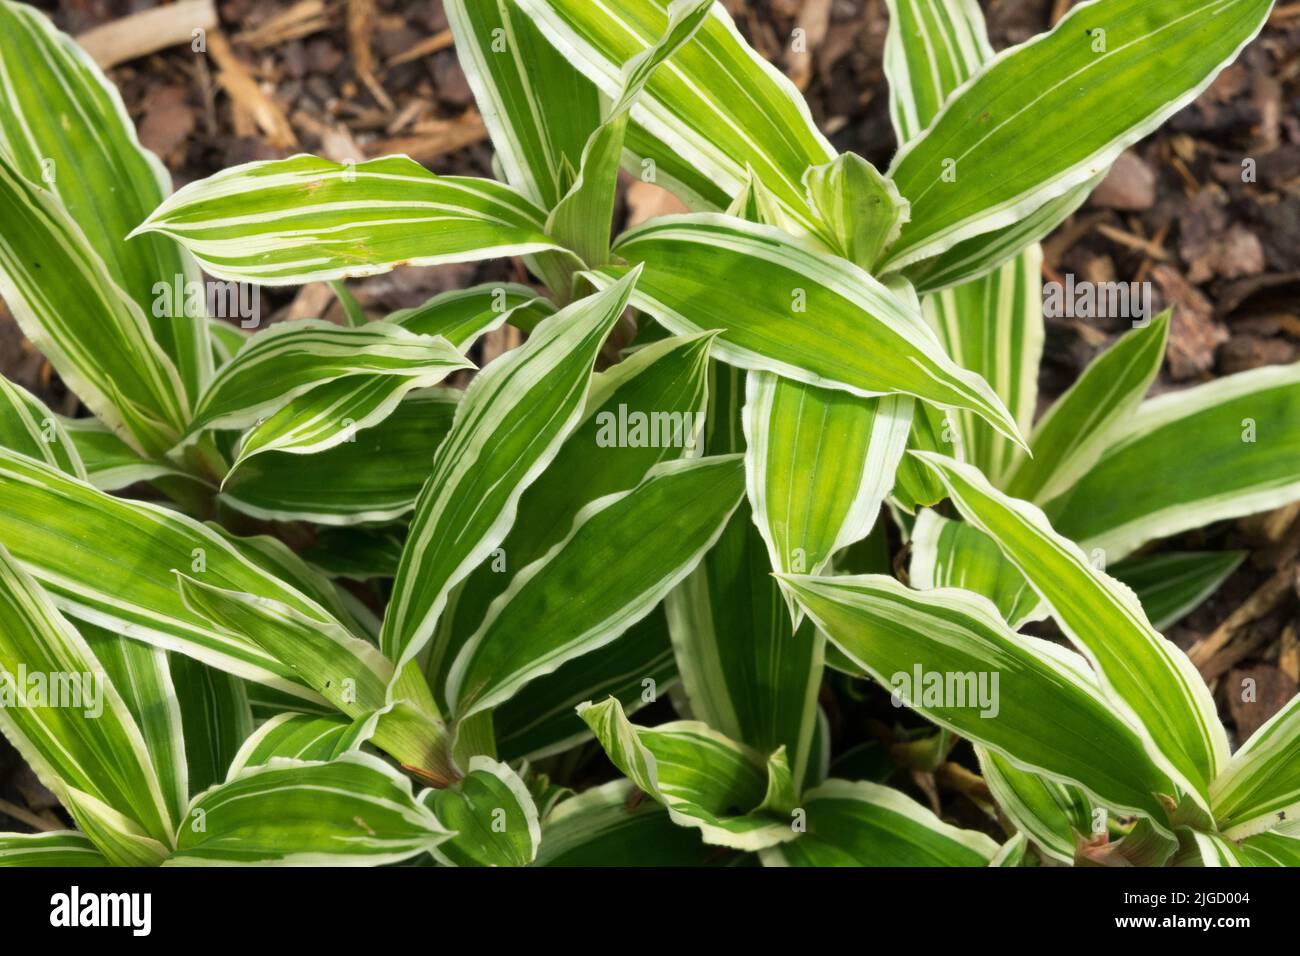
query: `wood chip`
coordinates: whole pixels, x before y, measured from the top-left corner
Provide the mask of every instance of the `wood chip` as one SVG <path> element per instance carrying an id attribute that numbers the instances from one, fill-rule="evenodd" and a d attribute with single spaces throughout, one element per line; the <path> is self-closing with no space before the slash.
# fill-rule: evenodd
<path id="1" fill-rule="evenodd" d="M 105 69 L 182 43 L 192 45 L 218 26 L 218 18 L 212 0 L 182 0 L 177 3 L 135 13 L 80 34 L 76 39 L 101 68 Z"/>
<path id="2" fill-rule="evenodd" d="M 317 33 L 331 26 L 333 15 L 323 0 L 300 0 L 289 8 L 271 17 L 255 28 L 241 32 L 233 37 L 233 42 L 257 50 L 276 46 Z"/>
<path id="3" fill-rule="evenodd" d="M 405 154 L 426 166 L 445 156 L 487 139 L 487 130 L 477 110 L 471 108 L 455 119 L 436 119 L 415 124 L 410 135 L 379 140 L 366 145 L 366 153 L 371 157 L 395 154 Z"/>
<path id="4" fill-rule="evenodd" d="M 631 228 L 659 216 L 684 213 L 690 210 L 674 195 L 656 184 L 642 181 L 638 179 L 629 186 L 626 195 L 628 214 L 627 228 Z"/>
<path id="5" fill-rule="evenodd" d="M 449 48 L 453 46 L 453 36 L 451 31 L 447 29 L 428 37 L 387 61 L 385 66 L 390 68 L 428 56 Z"/>
<path id="6" fill-rule="evenodd" d="M 237 57 L 226 38 L 217 31 L 209 36 L 208 47 L 219 69 L 218 81 L 234 104 L 236 131 L 243 135 L 249 135 L 240 126 L 247 128 L 250 121 L 261 130 L 268 144 L 276 149 L 287 149 L 296 145 L 297 141 L 289 122 L 276 102 L 262 90 L 248 66 Z"/>
<path id="7" fill-rule="evenodd" d="M 796 23 L 795 32 L 784 58 L 787 73 L 799 90 L 806 90 L 812 78 L 813 53 L 825 39 L 829 25 L 833 5 L 832 0 L 806 0 L 801 6 Z"/>

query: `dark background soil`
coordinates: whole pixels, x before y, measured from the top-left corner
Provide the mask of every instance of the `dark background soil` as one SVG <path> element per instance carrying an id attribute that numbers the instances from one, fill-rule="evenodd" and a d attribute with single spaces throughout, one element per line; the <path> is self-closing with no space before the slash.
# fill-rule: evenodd
<path id="1" fill-rule="evenodd" d="M 1185 386 L 1251 368 L 1300 360 L 1300 3 L 1280 3 L 1264 31 L 1197 101 L 1120 159 L 1104 186 L 1045 245 L 1045 277 L 1154 282 L 1158 307 L 1177 307 L 1169 351 L 1157 390 Z M 440 0 L 217 0 L 205 53 L 195 53 L 188 42 L 128 60 L 110 70 L 146 145 L 164 159 L 178 186 L 234 164 L 310 151 L 341 161 L 405 151 L 437 172 L 490 175 L 491 149 L 451 43 Z M 1300 676 L 1295 559 L 1300 548 L 1300 508 L 1294 507 L 1184 535 L 1169 546 L 1204 549 L 1248 548 L 1252 556 L 1215 597 L 1169 633 L 1184 648 L 1206 640 L 1221 648 L 1202 663 L 1230 728 L 1243 739 L 1295 693 Z M 804 87 L 818 122 L 840 149 L 853 149 L 884 168 L 896 146 L 889 122 L 881 56 L 887 21 L 884 0 L 724 0 L 751 43 Z M 364 307 L 375 315 L 417 304 L 438 291 L 492 278 L 527 279 L 516 264 L 490 263 L 403 270 L 353 285 Z M 1041 386 L 1044 401 L 1060 394 L 1121 329 L 1119 320 L 1049 319 Z M 53 799 L 0 740 L 0 830 L 60 827 Z M 0 304 L 0 371 L 68 414 L 77 413 L 77 404 Z M 1067 0 L 989 0 L 983 3 L 996 49 L 1022 41 L 1056 22 L 1073 5 Z M 64 30 L 75 35 L 159 5 L 150 0 L 57 0 L 37 3 Z M 315 285 L 272 296 L 280 316 L 332 315 L 337 307 L 326 287 Z M 848 707 L 835 722 L 837 745 L 889 735 L 869 715 Z M 638 220 L 673 208 L 664 195 L 638 184 L 624 195 L 619 215 Z M 914 785 L 929 796 L 967 789 L 959 768 L 949 765 L 936 774 L 914 775 Z M 796 26 L 806 30 L 810 55 L 794 54 L 789 39 Z M 1258 701 L 1243 704 L 1237 691 L 1246 677 L 1256 680 Z M 1253 160 L 1257 182 L 1242 183 L 1244 160 Z M 516 344 L 503 329 L 488 351 Z"/>

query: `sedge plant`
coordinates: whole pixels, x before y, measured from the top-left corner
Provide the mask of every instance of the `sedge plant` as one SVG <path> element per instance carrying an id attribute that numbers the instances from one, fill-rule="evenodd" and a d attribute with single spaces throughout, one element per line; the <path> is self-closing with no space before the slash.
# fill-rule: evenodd
<path id="1" fill-rule="evenodd" d="M 435 175 L 402 155 L 342 164 L 307 155 L 231 168 L 171 193 L 168 174 L 140 145 L 117 93 L 75 43 L 28 6 L 0 0 L 0 294 L 24 331 L 94 417 L 64 419 L 12 382 L 0 383 L 0 728 L 62 804 L 75 830 L 0 836 L 0 862 L 14 864 L 820 865 L 1257 864 L 1298 862 L 1300 700 L 1233 750 L 1207 688 L 1185 654 L 1154 629 L 1203 600 L 1241 556 L 1138 553 L 1151 540 L 1300 499 L 1300 366 L 1268 368 L 1143 402 L 1162 357 L 1168 317 L 1148 318 L 1106 353 L 1035 426 L 1035 383 L 1043 336 L 1039 241 L 1081 204 L 1118 155 L 1196 97 L 1263 27 L 1267 0 L 1096 0 L 1078 5 L 1051 31 L 995 56 L 972 0 L 891 0 L 885 63 L 899 152 L 887 171 L 830 145 L 792 84 L 749 48 L 720 4 L 704 0 L 446 0 L 455 46 L 495 146 L 495 179 Z M 819 692 L 832 673 L 870 693 L 877 682 L 935 726 L 939 749 L 970 740 L 993 801 L 988 828 L 966 829 L 835 757 Z M 494 283 L 451 292 L 371 322 L 342 283 L 395 269 L 519 256 L 536 285 Z M 252 331 L 223 320 L 206 292 L 333 282 L 348 323 L 293 319 Z M 620 170 L 673 191 L 691 209 L 612 235 Z M 908 585 L 859 559 L 881 519 L 896 522 L 911 547 Z M 509 322 L 525 342 L 476 370 L 477 340 Z M 611 332 L 630 309 L 638 331 L 613 364 L 594 369 Z M 951 691 L 992 674 L 998 700 L 974 708 Z M 1070 646 L 1020 632 L 1050 615 Z M 601 751 L 617 773 L 603 784 L 580 772 Z M 651 725 L 630 718 L 651 702 L 677 719 Z"/>

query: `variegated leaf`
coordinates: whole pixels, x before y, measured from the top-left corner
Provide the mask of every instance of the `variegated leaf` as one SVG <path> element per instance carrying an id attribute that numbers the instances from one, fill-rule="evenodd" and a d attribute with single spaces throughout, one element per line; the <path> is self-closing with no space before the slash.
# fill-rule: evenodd
<path id="1" fill-rule="evenodd" d="M 396 863 L 434 849 L 451 835 L 412 792 L 410 782 L 377 758 L 359 753 L 348 753 L 331 762 L 277 760 L 268 765 L 250 768 L 196 797 L 179 835 L 177 852 L 167 861 L 168 865 L 354 866 Z"/>
<path id="2" fill-rule="evenodd" d="M 762 851 L 763 864 L 770 866 L 988 866 L 999 849 L 992 839 L 978 831 L 964 830 L 944 822 L 920 804 L 894 789 L 869 782 L 831 779 L 802 795 L 799 809 L 805 816 L 806 831 L 796 840 Z"/>
<path id="3" fill-rule="evenodd" d="M 1017 442 L 1018 430 L 1002 402 L 982 378 L 953 364 L 916 310 L 904 299 L 846 260 L 813 252 L 777 229 L 728 217 L 707 214 L 658 218 L 621 236 L 613 252 L 645 267 L 632 302 L 676 334 L 718 329 L 714 352 L 719 359 L 749 370 L 772 372 L 788 379 L 868 397 L 899 393 L 912 395 L 934 404 L 970 409 Z M 595 274 L 600 283 L 612 282 L 611 271 Z M 743 285 L 735 282 L 737 274 L 747 277 Z"/>
<path id="4" fill-rule="evenodd" d="M 579 301 L 539 325 L 526 344 L 488 365 L 474 380 L 458 408 L 450 433 L 439 447 L 419 500 L 384 624 L 381 647 L 400 667 L 420 653 L 431 639 L 451 590 L 502 542 L 514 520 L 521 495 L 549 463 L 579 421 L 596 354 L 626 306 L 636 278 L 635 272 L 608 290 Z"/>
<path id="5" fill-rule="evenodd" d="M 706 842 L 742 850 L 760 850 L 796 838 L 792 813 L 796 797 L 783 751 L 778 751 L 765 761 L 758 752 L 735 742 L 696 721 L 679 721 L 650 728 L 630 724 L 616 700 L 580 705 L 579 713 L 592 729 L 611 761 L 639 788 L 662 804 L 677 824 L 699 830 Z"/>
<path id="6" fill-rule="evenodd" d="M 1092 180 L 1126 149 L 1194 99 L 1262 28 L 1272 0 L 1100 0 L 1074 7 L 1051 31 L 997 56 L 948 100 L 934 121 L 896 155 L 890 174 L 912 206 L 912 215 L 883 268 L 897 269 L 944 252 L 960 241 L 1018 222 L 1050 201 Z M 1079 116 L 1086 113 L 1090 122 L 1080 125 Z"/>
<path id="7" fill-rule="evenodd" d="M 244 164 L 188 185 L 164 202 L 136 230 L 134 234 L 160 233 L 181 242 L 213 276 L 274 286 L 386 273 L 399 265 L 432 265 L 534 253 L 558 248 L 544 233 L 542 211 L 509 187 L 491 180 L 435 175 L 405 156 L 392 156 L 355 164 L 340 164 L 301 154 L 288 159 Z"/>
<path id="8" fill-rule="evenodd" d="M 976 469 L 936 455 L 921 455 L 943 480 L 956 507 L 971 524 L 991 537 L 1044 600 L 1064 632 L 1097 669 L 1103 691 L 1116 710 L 1145 732 L 1149 755 L 1199 803 L 1205 804 L 1207 787 L 1228 759 L 1227 739 L 1208 689 L 1185 652 L 1156 632 L 1130 590 L 1094 567 L 1077 545 L 1055 532 L 1039 508 L 996 491 Z"/>
<path id="9" fill-rule="evenodd" d="M 143 314 L 149 335 L 178 371 L 184 397 L 192 403 L 211 374 L 213 359 L 204 323 L 204 307 L 192 311 L 161 292 L 194 288 L 200 276 L 189 257 L 176 245 L 157 235 L 127 242 L 126 235 L 171 192 L 171 176 L 155 156 L 141 147 L 121 96 L 87 54 L 72 38 L 56 30 L 43 14 L 28 6 L 4 0 L 0 7 L 0 152 L 7 155 L 17 173 L 51 191 L 113 281 Z M 7 233 L 13 220 L 5 216 Z"/>
<path id="10" fill-rule="evenodd" d="M 651 469 L 637 487 L 595 500 L 576 515 L 572 530 L 547 553 L 518 573 L 507 590 L 494 601 L 481 627 L 464 645 L 448 672 L 446 698 L 460 719 L 501 703 L 530 680 L 554 671 L 567 661 L 609 643 L 652 610 L 691 570 L 717 539 L 743 494 L 743 466 L 738 456 L 669 460 Z"/>

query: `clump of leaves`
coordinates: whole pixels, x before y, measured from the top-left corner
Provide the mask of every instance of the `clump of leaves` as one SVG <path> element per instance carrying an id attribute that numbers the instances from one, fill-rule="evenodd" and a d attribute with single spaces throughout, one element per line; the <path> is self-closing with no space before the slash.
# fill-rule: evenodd
<path id="1" fill-rule="evenodd" d="M 971 0 L 893 0 L 886 62 L 900 151 L 888 172 L 830 147 L 792 86 L 746 45 L 721 7 L 704 0 L 447 0 L 456 46 L 496 146 L 500 181 L 435 175 L 402 156 L 343 166 L 307 155 L 233 168 L 168 196 L 164 171 L 138 144 L 117 94 L 73 43 L 27 7 L 0 0 L 0 295 L 95 419 L 64 420 L 11 382 L 0 386 L 0 665 L 8 695 L 0 726 L 77 823 L 77 832 L 0 836 L 2 863 L 291 863 L 592 864 L 729 862 L 754 852 L 767 864 L 1277 863 L 1300 860 L 1286 816 L 1299 802 L 1300 703 L 1294 701 L 1234 754 L 1196 669 L 1152 627 L 1197 604 L 1233 567 L 1239 555 L 1131 557 L 1148 540 L 1300 498 L 1300 367 L 1268 368 L 1143 403 L 1164 351 L 1165 316 L 1124 337 L 1031 429 L 1043 326 L 1038 241 L 1073 211 L 1121 152 L 1193 99 L 1260 29 L 1272 4 L 1258 0 L 1099 0 L 1076 7 L 1051 32 L 995 57 Z M 817 696 L 830 668 L 883 683 L 941 730 L 914 751 L 942 754 L 958 734 L 974 743 L 1006 842 L 955 825 L 836 754 Z M 547 292 L 502 283 L 459 291 L 370 323 L 340 282 L 397 267 L 520 255 Z M 275 285 L 334 281 L 351 324 L 287 321 L 250 335 L 206 313 L 198 266 L 221 281 Z M 610 236 L 619 167 L 673 189 L 693 210 Z M 875 569 L 862 548 L 884 506 L 911 541 L 911 588 Z M 510 322 L 528 341 L 478 371 L 465 391 L 442 387 L 483 334 Z M 616 365 L 595 373 L 597 355 L 630 305 L 639 331 Z M 572 792 L 597 746 L 623 777 Z M 628 713 L 666 697 L 682 720 L 638 726 Z M 1076 650 L 1019 633 L 1050 614 Z M 975 708 L 951 693 L 992 674 L 996 697 Z M 58 706 L 34 675 L 59 677 L 84 706 Z M 120 494 L 143 483 L 168 499 L 161 505 Z"/>

